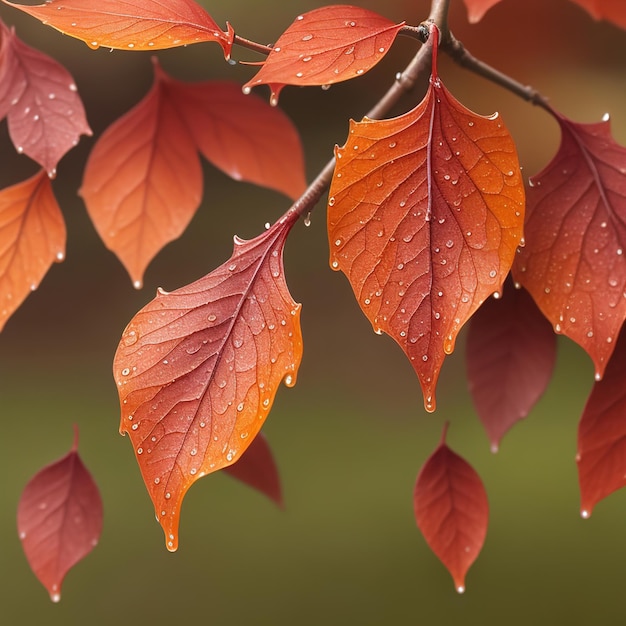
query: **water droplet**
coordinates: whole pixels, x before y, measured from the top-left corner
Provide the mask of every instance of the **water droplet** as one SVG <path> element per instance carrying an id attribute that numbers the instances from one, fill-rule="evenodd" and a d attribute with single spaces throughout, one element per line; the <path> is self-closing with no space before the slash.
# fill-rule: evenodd
<path id="1" fill-rule="evenodd" d="M 158 477 L 157 476 L 154 480 L 154 484 L 157 485 L 160 483 L 160 478 Z"/>
<path id="2" fill-rule="evenodd" d="M 217 315 L 211 314 L 207 317 L 207 319 L 209 322 L 213 322 L 217 319 L 216 316 Z"/>
<path id="3" fill-rule="evenodd" d="M 302 37 L 302 41 L 309 41 L 313 39 L 313 35 L 311 34 L 309 34 Z"/>
<path id="4" fill-rule="evenodd" d="M 121 371 L 122 376 L 126 376 L 130 374 L 130 369 L 127 367 Z"/>

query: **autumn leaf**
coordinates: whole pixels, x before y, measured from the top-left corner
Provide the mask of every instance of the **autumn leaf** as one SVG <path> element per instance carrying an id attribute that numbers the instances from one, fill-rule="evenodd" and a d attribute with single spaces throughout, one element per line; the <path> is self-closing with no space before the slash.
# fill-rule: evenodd
<path id="1" fill-rule="evenodd" d="M 33 572 L 48 591 L 53 602 L 60 601 L 62 583 L 68 571 L 94 549 L 101 535 L 103 514 L 102 503 L 98 488 L 78 455 L 78 431 L 76 427 L 73 447 L 66 456 L 41 470 L 29 481 L 21 495 L 18 507 L 17 520 L 18 531 L 26 557 Z"/>
<path id="2" fill-rule="evenodd" d="M 29 294 L 36 289 L 53 262 L 63 261 L 65 254 L 66 230 L 62 214 L 54 196 L 49 178 L 42 169 L 38 174 L 21 183 L 11 186 L 0 191 L 0 330 Z"/>
<path id="3" fill-rule="evenodd" d="M 529 294 L 523 288 L 515 289 L 511 280 L 506 280 L 502 298 L 486 300 L 470 321 L 466 347 L 466 354 L 469 388 L 477 411 L 490 439 L 492 451 L 497 452 L 502 436 L 519 420 L 526 417 L 545 390 L 551 379 L 556 359 L 556 338 L 549 323 L 537 308 Z"/>
<path id="4" fill-rule="evenodd" d="M 203 178 L 197 151 L 201 150 L 210 161 L 238 180 L 246 180 L 272 187 L 296 197 L 305 186 L 302 150 L 297 132 L 285 114 L 274 110 L 258 98 L 248 99 L 228 82 L 186 84 L 168 77 L 155 60 L 155 79 L 151 90 L 143 100 L 104 132 L 92 150 L 86 165 L 81 193 L 92 221 L 105 245 L 116 254 L 127 270 L 135 286 L 141 287 L 145 268 L 163 246 L 181 235 L 191 220 L 202 198 Z"/>
<path id="5" fill-rule="evenodd" d="M 558 333 L 562 333 L 582 346 L 594 361 L 597 379 L 601 378 L 626 315 L 626 261 L 624 257 L 626 246 L 626 149 L 612 140 L 608 120 L 593 124 L 579 124 L 553 112 L 561 128 L 561 143 L 556 155 L 544 170 L 531 179 L 531 187 L 528 191 L 528 210 L 525 227 L 526 246 L 520 250 L 513 269 L 515 280 L 525 287 Z"/>
<path id="6" fill-rule="evenodd" d="M 465 589 L 465 576 L 480 552 L 484 543 L 488 525 L 489 507 L 486 493 L 480 477 L 468 463 L 449 448 L 445 442 L 447 427 L 446 423 L 440 444 L 423 466 L 417 478 L 414 493 L 414 511 L 417 524 L 430 548 L 449 571 L 453 578 L 456 589 L 461 594 Z"/>
<path id="7" fill-rule="evenodd" d="M 624 385 L 624 374 L 626 370 L 626 333 L 622 330 L 620 337 L 602 380 L 595 382 L 584 409 L 578 428 L 578 443 L 577 460 L 581 502 L 581 515 L 585 518 L 590 516 L 596 504 L 614 491 L 626 485 L 626 389 Z"/>
<path id="8" fill-rule="evenodd" d="M 91 48 L 103 47 L 128 50 L 155 50 L 182 46 L 201 42 L 214 41 L 222 47 L 226 58 L 230 56 L 234 35 L 230 26 L 224 33 L 205 10 L 193 0 L 97 0 L 47 0 L 45 4 L 28 6 L 2 0 L 6 4 L 22 11 L 63 33 L 83 41 Z"/>
<path id="9" fill-rule="evenodd" d="M 198 478 L 236 462 L 257 435 L 272 405 L 279 384 L 294 385 L 302 353 L 302 340 L 299 322 L 300 306 L 291 298 L 285 281 L 282 258 L 285 239 L 297 216 L 289 214 L 253 240 L 247 241 L 236 238 L 233 255 L 228 261 L 198 281 L 170 293 L 159 291 L 156 298 L 137 313 L 124 331 L 114 359 L 114 372 L 121 403 L 121 432 L 129 434 L 145 483 L 166 536 L 166 545 L 171 552 L 177 548 L 180 510 L 185 493 Z"/>
<path id="10" fill-rule="evenodd" d="M 451 353 L 460 328 L 488 296 L 500 290 L 521 240 L 524 209 L 524 192 L 514 142 L 498 116 L 482 117 L 466 109 L 447 91 L 437 74 L 435 52 L 430 86 L 424 99 L 414 110 L 394 119 L 377 121 L 366 118 L 361 123 L 350 123 L 350 134 L 345 146 L 336 149 L 336 165 L 328 202 L 328 226 L 331 268 L 345 272 L 360 306 L 378 334 L 387 333 L 402 347 L 420 379 L 427 411 L 435 410 L 435 386 L 445 355 Z"/>
<path id="11" fill-rule="evenodd" d="M 6 116 L 11 139 L 17 151 L 25 154 L 45 168 L 51 177 L 55 175 L 58 162 L 79 140 L 80 134 L 91 135 L 91 131 L 86 119 L 84 108 L 73 79 L 64 67 L 48 56 L 24 44 L 0 19 L 0 120 Z"/>
<path id="12" fill-rule="evenodd" d="M 262 493 L 275 502 L 281 509 L 283 505 L 282 493 L 278 471 L 266 438 L 260 431 L 238 461 L 232 465 L 224 468 L 224 472 Z"/>
<path id="13" fill-rule="evenodd" d="M 499 3 L 502 0 L 464 0 L 468 14 L 468 19 L 470 23 L 476 23 L 481 20 L 485 13 L 492 7 Z"/>
<path id="14" fill-rule="evenodd" d="M 252 87 L 267 83 L 271 90 L 271 102 L 276 105 L 281 90 L 286 85 L 310 86 L 315 85 L 329 85 L 354 78 L 367 72 L 386 55 L 403 24 L 397 24 L 367 9 L 345 5 L 332 5 L 310 11 L 299 16 L 278 40 L 256 76 L 243 86 L 247 93 Z"/>

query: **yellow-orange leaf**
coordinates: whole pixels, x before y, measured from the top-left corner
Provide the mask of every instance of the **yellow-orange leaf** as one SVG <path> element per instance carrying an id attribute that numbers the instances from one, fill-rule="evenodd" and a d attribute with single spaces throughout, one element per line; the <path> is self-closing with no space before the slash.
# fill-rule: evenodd
<path id="1" fill-rule="evenodd" d="M 482 117 L 464 108 L 445 88 L 436 73 L 436 57 L 433 53 L 433 73 L 427 95 L 415 109 L 393 120 L 352 122 L 347 143 L 336 151 L 336 167 L 328 201 L 328 227 L 331 268 L 345 272 L 360 306 L 377 333 L 387 333 L 396 340 L 410 360 L 421 382 L 426 410 L 435 409 L 435 386 L 445 355 L 452 352 L 458 331 L 489 294 L 500 291 L 521 239 L 524 209 L 524 191 L 514 142 L 498 116 Z"/>
<path id="2" fill-rule="evenodd" d="M 66 231 L 62 214 L 54 196 L 49 178 L 45 171 L 41 171 L 29 179 L 0 191 L 0 331 L 8 319 L 27 297 L 30 292 L 36 289 L 53 262 L 63 261 L 65 253 Z"/>
<path id="3" fill-rule="evenodd" d="M 165 533 L 167 548 L 172 551 L 177 549 L 180 509 L 187 490 L 200 477 L 235 463 L 257 435 L 269 412 L 280 382 L 293 386 L 302 354 L 302 339 L 299 320 L 301 306 L 293 301 L 284 278 L 282 255 L 285 240 L 296 216 L 291 214 L 287 218 L 249 242 L 235 237 L 235 250 L 228 261 L 198 281 L 170 293 L 160 290 L 156 298 L 135 315 L 123 333 L 114 361 L 114 373 L 121 404 L 120 432 L 129 434 L 147 488 L 154 505 L 156 516 Z"/>
<path id="4" fill-rule="evenodd" d="M 224 33 L 206 11 L 193 0 L 78 0 L 48 0 L 44 5 L 28 6 L 1 0 L 6 4 L 21 10 L 58 30 L 63 33 L 84 41 L 91 48 L 104 47 L 131 50 L 154 50 L 175 47 L 207 41 L 215 41 L 221 45 L 227 58 L 230 54 L 234 35 L 230 28 Z"/>

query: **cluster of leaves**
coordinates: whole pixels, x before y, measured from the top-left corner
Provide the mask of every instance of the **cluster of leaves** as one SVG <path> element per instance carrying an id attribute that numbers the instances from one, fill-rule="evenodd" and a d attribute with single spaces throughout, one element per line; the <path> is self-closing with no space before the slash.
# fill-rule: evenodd
<path id="1" fill-rule="evenodd" d="M 528 413 L 549 383 L 555 360 L 557 332 L 581 344 L 594 362 L 597 378 L 579 425 L 578 456 L 582 516 L 588 516 L 597 502 L 624 484 L 625 400 L 621 386 L 626 357 L 626 339 L 618 339 L 626 313 L 626 150 L 612 140 L 607 119 L 591 125 L 569 120 L 536 95 L 533 99 L 560 124 L 562 142 L 551 163 L 524 188 L 514 141 L 499 116 L 481 117 L 466 108 L 446 89 L 436 68 L 439 51 L 460 52 L 446 25 L 447 2 L 434 2 L 430 19 L 417 28 L 394 23 L 368 10 L 337 4 L 300 15 L 270 48 L 241 39 L 229 24 L 225 32 L 192 0 L 97 0 L 52 0 L 41 6 L 23 6 L 3 1 L 92 46 L 148 51 L 200 42 L 218 43 L 227 59 L 236 43 L 268 55 L 255 77 L 243 86 L 225 82 L 184 83 L 166 75 L 155 60 L 153 85 L 146 97 L 98 138 L 85 167 L 81 194 L 99 236 L 123 263 L 137 288 L 152 257 L 186 228 L 203 195 L 199 154 L 232 177 L 277 189 L 296 201 L 284 216 L 251 241 L 236 238 L 232 257 L 204 277 L 169 294 L 162 290 L 127 324 L 112 365 L 121 405 L 120 432 L 128 435 L 169 550 L 177 549 L 180 512 L 186 491 L 198 478 L 222 468 L 283 504 L 278 476 L 267 441 L 259 434 L 281 382 L 293 386 L 303 350 L 299 305 L 289 293 L 283 270 L 283 247 L 295 222 L 312 210 L 326 188 L 330 266 L 345 273 L 361 308 L 376 332 L 389 334 L 404 351 L 420 380 L 426 411 L 435 411 L 437 378 L 462 326 L 469 320 L 467 367 L 472 397 L 495 451 L 507 430 Z M 0 21 L 0 117 L 6 116 L 14 146 L 43 167 L 35 177 L 0 192 L 0 295 L 3 324 L 64 251 L 66 229 L 50 183 L 60 159 L 89 129 L 74 81 L 58 63 L 22 42 Z M 399 79 L 371 115 L 351 124 L 348 139 L 317 179 L 306 189 L 301 143 L 291 121 L 275 106 L 285 85 L 327 85 L 363 75 L 384 56 L 400 33 L 428 40 L 404 73 L 408 79 L 430 64 L 430 83 L 424 98 L 410 112 L 392 119 L 381 119 L 403 83 Z M 27 486 L 19 506 L 18 527 L 30 564 L 56 601 L 65 572 L 97 543 L 102 507 L 97 489 L 77 455 L 77 437 L 70 454 L 42 471 Z M 488 524 L 488 504 L 482 481 L 470 465 L 446 446 L 444 430 L 441 443 L 419 471 L 414 492 L 415 519 L 426 540 L 451 573 L 458 591 L 465 590 L 465 574 L 481 550 Z M 626 11 L 618 5 L 576 0 L 593 14 L 626 25 Z M 475 21 L 496 1 L 466 0 L 470 16 Z M 263 83 L 271 88 L 270 104 L 249 93 Z"/>

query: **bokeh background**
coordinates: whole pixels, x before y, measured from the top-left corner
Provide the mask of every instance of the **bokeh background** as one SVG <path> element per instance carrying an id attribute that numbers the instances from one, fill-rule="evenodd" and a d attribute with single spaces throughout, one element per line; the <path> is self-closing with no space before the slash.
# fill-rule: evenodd
<path id="1" fill-rule="evenodd" d="M 200 277 L 230 257 L 233 234 L 251 238 L 288 208 L 289 202 L 278 194 L 233 181 L 205 164 L 205 198 L 189 229 L 150 264 L 142 291 L 134 290 L 120 263 L 101 244 L 77 195 L 87 154 L 101 132 L 143 96 L 152 82 L 149 53 L 95 51 L 46 27 L 2 4 L 0 17 L 26 41 L 61 61 L 75 77 L 95 138 L 85 138 L 60 164 L 54 187 L 68 227 L 67 260 L 53 268 L 0 334 L 0 623 L 9 625 L 244 624 L 256 625 L 379 624 L 622 624 L 626 618 L 623 589 L 626 578 L 626 497 L 619 492 L 598 505 L 590 521 L 579 518 L 575 456 L 577 423 L 594 380 L 591 363 L 581 349 L 561 337 L 555 377 L 531 416 L 508 433 L 495 456 L 473 409 L 465 383 L 463 333 L 440 378 L 437 413 L 425 414 L 417 377 L 392 339 L 376 336 L 358 308 L 344 277 L 329 270 L 323 203 L 314 211 L 310 228 L 298 224 L 286 246 L 286 271 L 293 297 L 303 303 L 304 357 L 295 389 L 281 388 L 265 428 L 281 473 L 287 510 L 281 512 L 270 501 L 224 474 L 206 477 L 191 489 L 184 504 L 179 552 L 168 554 L 128 441 L 118 435 L 118 400 L 111 372 L 112 357 L 124 326 L 160 285 L 169 291 Z M 568 0 L 504 0 L 477 25 L 468 25 L 462 1 L 452 0 L 451 29 L 475 55 L 541 91 L 560 111 L 578 121 L 594 122 L 610 111 L 616 141 L 626 144 L 626 31 L 593 20 Z M 74 422 L 81 428 L 80 453 L 101 488 L 105 509 L 104 531 L 98 548 L 66 576 L 61 603 L 54 605 L 27 566 L 14 524 L 20 491 L 38 469 L 69 451 Z M 490 527 L 483 552 L 469 573 L 462 597 L 415 527 L 411 497 L 417 471 L 438 442 L 444 421 L 451 421 L 448 443 L 480 471 L 491 501 Z M 329 158 L 334 144 L 344 142 L 349 118 L 360 119 L 416 51 L 416 42 L 400 38 L 386 59 L 368 75 L 328 90 L 285 88 L 280 103 L 301 129 L 311 179 Z M 558 148 L 557 126 L 545 113 L 442 58 L 440 72 L 445 83 L 464 104 L 484 115 L 499 110 L 516 139 L 525 175 L 537 174 Z M 318 1 L 200 0 L 219 24 L 229 21 L 240 35 L 272 43 L 299 13 L 327 4 Z M 164 69 L 182 80 L 249 79 L 255 68 L 226 65 L 218 46 L 205 44 L 157 53 Z M 33 175 L 38 166 L 13 151 L 5 122 L 0 123 L 0 188 Z M 415 25 L 428 16 L 428 0 L 362 0 L 358 4 Z M 423 84 L 401 102 L 398 113 L 413 107 L 423 95 Z M 235 49 L 236 59 L 259 60 L 248 51 Z"/>

